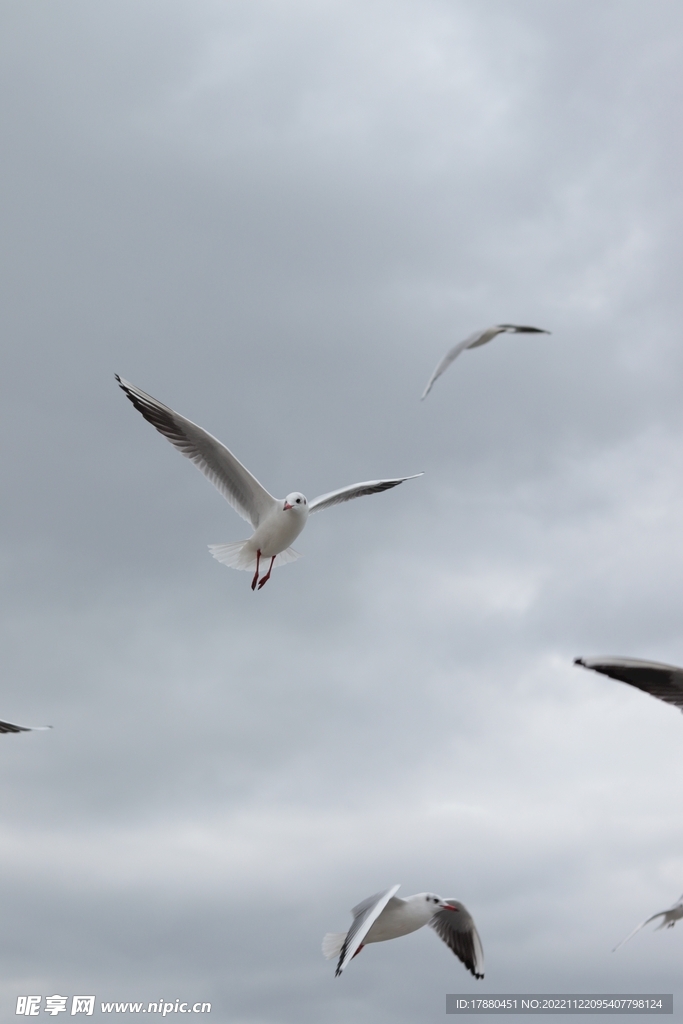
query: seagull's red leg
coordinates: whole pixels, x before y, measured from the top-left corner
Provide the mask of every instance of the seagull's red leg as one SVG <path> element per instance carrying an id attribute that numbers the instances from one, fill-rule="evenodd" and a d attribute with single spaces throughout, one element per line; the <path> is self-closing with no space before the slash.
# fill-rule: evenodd
<path id="1" fill-rule="evenodd" d="M 364 948 L 364 944 L 361 944 L 354 954 L 352 958 L 352 959 L 359 954 L 362 949 Z"/>
<path id="2" fill-rule="evenodd" d="M 260 581 L 257 588 L 261 589 L 269 579 L 270 577 L 273 566 L 276 556 L 272 556 L 271 559 L 270 565 L 268 569 L 267 573 Z"/>
<path id="3" fill-rule="evenodd" d="M 258 548 L 257 553 L 256 569 L 251 585 L 251 589 L 255 591 L 257 583 L 258 580 L 261 552 Z"/>

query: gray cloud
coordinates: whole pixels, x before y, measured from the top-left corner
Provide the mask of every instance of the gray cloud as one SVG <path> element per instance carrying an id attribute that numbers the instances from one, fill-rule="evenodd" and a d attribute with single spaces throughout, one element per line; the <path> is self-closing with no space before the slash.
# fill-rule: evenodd
<path id="1" fill-rule="evenodd" d="M 106 10 L 75 1 L 3 11 L 3 344 L 3 718 L 55 726 L 53 733 L 4 737 L 0 747 L 3 1003 L 12 1013 L 18 993 L 96 991 L 100 999 L 210 999 L 213 1020 L 255 1024 L 316 1021 L 398 1022 L 441 1018 L 446 991 L 676 991 L 680 933 L 643 934 L 613 957 L 610 948 L 646 915 L 672 902 L 683 888 L 683 839 L 679 818 L 681 716 L 638 692 L 572 668 L 573 655 L 614 652 L 683 663 L 679 623 L 681 563 L 680 142 L 674 128 L 680 103 L 681 12 L 675 3 L 418 3 L 121 3 Z M 272 492 L 316 494 L 362 478 L 426 471 L 397 490 L 314 517 L 297 546 L 306 554 L 253 596 L 246 577 L 212 561 L 205 545 L 245 536 L 244 525 L 191 467 L 131 409 L 114 384 L 117 371 L 221 437 Z M 354 902 L 393 882 L 462 899 L 476 916 L 487 958 L 487 979 L 478 986 L 428 932 L 364 951 L 339 983 L 319 952 L 323 932 L 344 928 Z M 463 356 L 423 404 L 418 397 L 442 352 L 472 330 L 496 321 L 533 323 L 553 331 L 549 338 L 504 337 Z"/>

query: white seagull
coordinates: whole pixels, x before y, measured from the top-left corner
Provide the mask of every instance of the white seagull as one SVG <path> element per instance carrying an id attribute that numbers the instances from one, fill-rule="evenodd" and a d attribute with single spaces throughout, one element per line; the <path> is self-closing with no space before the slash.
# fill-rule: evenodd
<path id="1" fill-rule="evenodd" d="M 683 917 L 683 894 L 676 903 L 671 908 L 657 913 L 642 922 L 623 940 L 613 949 L 613 953 L 617 950 L 642 928 L 652 921 L 660 917 L 664 918 L 656 930 L 659 930 L 665 927 L 672 928 L 675 924 L 675 922 Z"/>
<path id="2" fill-rule="evenodd" d="M 443 899 L 431 893 L 419 893 L 401 900 L 395 894 L 401 886 L 397 884 L 387 890 L 372 895 L 352 909 L 353 923 L 347 933 L 326 933 L 322 943 L 323 955 L 328 959 L 338 958 L 335 976 L 339 976 L 351 960 L 368 943 L 388 940 L 408 934 L 428 924 L 450 948 L 475 978 L 484 978 L 483 951 L 480 939 L 472 917 L 461 902 L 450 899 Z"/>
<path id="3" fill-rule="evenodd" d="M 451 348 L 439 363 L 433 373 L 421 397 L 423 401 L 432 388 L 435 382 L 458 356 L 465 350 L 475 348 L 485 344 L 501 333 L 541 333 L 550 334 L 551 332 L 533 327 L 507 324 L 502 324 L 474 332 L 464 340 Z"/>
<path id="4" fill-rule="evenodd" d="M 51 729 L 51 726 L 35 727 L 27 727 L 18 725 L 3 721 L 0 721 L 0 734 L 15 733 L 13 734 L 29 731 L 45 731 Z"/>
<path id="5" fill-rule="evenodd" d="M 574 664 L 596 671 L 640 689 L 663 701 L 673 705 L 683 711 L 683 669 L 662 663 L 631 658 L 606 656 L 605 657 L 575 658 Z"/>
<path id="6" fill-rule="evenodd" d="M 296 560 L 300 555 L 290 545 L 303 530 L 309 514 L 358 497 L 384 491 L 423 474 L 399 478 L 361 482 L 321 495 L 309 503 L 301 492 L 292 492 L 283 499 L 275 499 L 221 442 L 200 427 L 128 382 L 115 375 L 119 385 L 138 411 L 185 456 L 191 460 L 214 485 L 238 513 L 253 526 L 254 532 L 250 539 L 233 543 L 208 545 L 213 557 L 225 565 L 242 570 L 255 569 L 251 587 L 261 589 L 268 580 L 274 567 Z M 267 572 L 259 581 L 261 558 L 271 560 Z"/>

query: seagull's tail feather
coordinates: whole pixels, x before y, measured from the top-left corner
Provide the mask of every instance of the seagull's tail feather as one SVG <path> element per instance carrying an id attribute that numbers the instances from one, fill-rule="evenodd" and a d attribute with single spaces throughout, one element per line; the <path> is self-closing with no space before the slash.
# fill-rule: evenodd
<path id="1" fill-rule="evenodd" d="M 290 563 L 302 557 L 301 553 L 290 547 L 289 547 L 277 555 L 273 566 L 276 567 Z"/>
<path id="2" fill-rule="evenodd" d="M 341 952 L 343 946 L 346 939 L 347 933 L 327 933 L 324 937 L 322 943 L 322 951 L 325 958 L 329 960 L 338 957 Z"/>
<path id="3" fill-rule="evenodd" d="M 248 570 L 254 568 L 256 563 L 256 553 L 251 550 L 248 546 L 248 542 L 244 541 L 224 544 L 215 544 L 209 545 L 209 549 L 213 557 L 223 564 L 236 569 L 243 570 Z"/>
<path id="4" fill-rule="evenodd" d="M 224 565 L 240 570 L 254 570 L 256 566 L 256 554 L 247 541 L 242 541 L 224 544 L 213 544 L 208 546 L 213 557 Z M 290 547 L 279 553 L 276 557 L 273 567 L 275 568 L 293 561 L 299 558 L 301 554 Z M 265 569 L 269 561 L 262 555 L 261 566 Z"/>

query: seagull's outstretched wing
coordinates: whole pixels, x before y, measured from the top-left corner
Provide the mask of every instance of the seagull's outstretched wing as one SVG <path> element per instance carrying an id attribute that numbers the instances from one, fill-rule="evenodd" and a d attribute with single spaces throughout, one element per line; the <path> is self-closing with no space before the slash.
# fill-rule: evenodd
<path id="1" fill-rule="evenodd" d="M 116 375 L 119 385 L 138 411 L 185 456 L 191 460 L 221 493 L 239 514 L 256 528 L 263 517 L 277 502 L 255 478 L 223 444 L 205 430 L 158 401 L 140 389 Z"/>
<path id="2" fill-rule="evenodd" d="M 18 733 L 28 731 L 44 731 L 52 728 L 51 726 L 35 727 L 26 727 L 10 723 L 4 721 L 0 721 L 0 734 L 9 733 Z"/>
<path id="3" fill-rule="evenodd" d="M 508 324 L 497 325 L 500 330 L 512 333 L 541 333 L 550 334 L 551 332 L 545 329 L 540 329 L 532 326 Z M 470 347 L 477 347 L 474 345 Z M 479 342 L 481 345 L 483 342 Z"/>
<path id="4" fill-rule="evenodd" d="M 650 917 L 642 922 L 624 939 L 611 951 L 615 952 L 635 935 L 640 930 L 652 921 L 661 916 L 662 917 L 668 912 L 662 911 Z"/>
<path id="5" fill-rule="evenodd" d="M 422 472 L 408 477 L 392 479 L 367 481 L 350 485 L 317 497 L 310 502 L 308 508 L 310 514 L 359 497 L 388 490 L 410 479 L 414 479 L 423 475 Z"/>
<path id="6" fill-rule="evenodd" d="M 472 917 L 463 904 L 457 900 L 447 899 L 445 903 L 454 908 L 453 910 L 442 909 L 433 916 L 429 923 L 439 936 L 448 946 L 475 978 L 480 979 L 484 978 L 484 961 L 482 944 Z"/>
<path id="7" fill-rule="evenodd" d="M 372 895 L 353 908 L 352 912 L 354 920 L 347 934 L 341 949 L 335 975 L 339 976 L 359 949 L 368 932 L 386 906 L 400 887 L 400 883 L 386 890 Z"/>
<path id="8" fill-rule="evenodd" d="M 677 707 L 683 711 L 683 669 L 678 667 L 661 663 L 631 658 L 605 657 L 575 658 L 574 663 L 624 682 Z"/>
<path id="9" fill-rule="evenodd" d="M 421 397 L 424 400 L 432 388 L 435 382 L 462 352 L 471 347 L 484 344 L 503 331 L 503 327 L 492 327 L 484 330 L 476 331 L 461 342 L 452 347 L 441 360 L 435 369 Z"/>
<path id="10" fill-rule="evenodd" d="M 422 400 L 426 397 L 437 379 L 464 350 L 478 347 L 485 344 L 501 333 L 542 333 L 549 334 L 549 331 L 529 326 L 508 324 L 500 324 L 475 332 L 449 350 L 434 371 L 422 395 Z"/>

